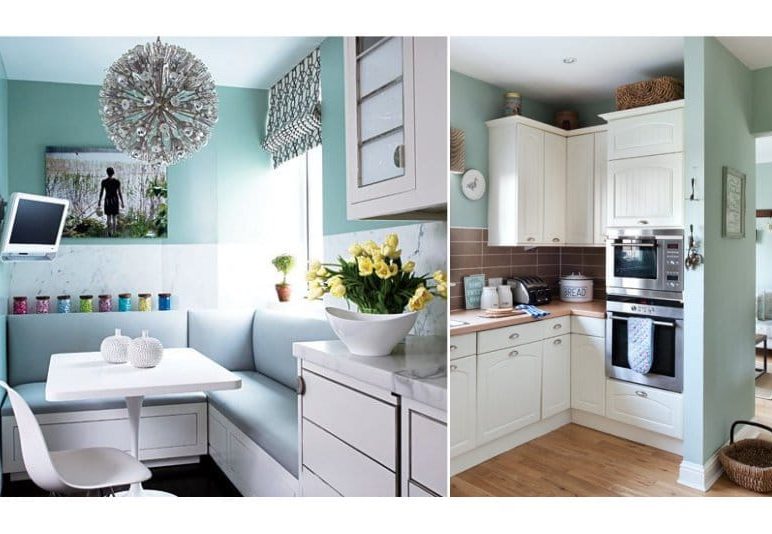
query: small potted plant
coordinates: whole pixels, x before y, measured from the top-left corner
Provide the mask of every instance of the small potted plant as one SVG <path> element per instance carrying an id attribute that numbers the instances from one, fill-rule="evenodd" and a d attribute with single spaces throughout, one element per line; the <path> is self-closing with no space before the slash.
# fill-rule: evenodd
<path id="1" fill-rule="evenodd" d="M 282 274 L 282 282 L 275 285 L 279 301 L 282 302 L 289 302 L 291 295 L 291 287 L 287 282 L 287 275 L 293 268 L 295 264 L 295 258 L 289 254 L 283 254 L 276 257 L 271 262 L 278 272 Z"/>
<path id="2" fill-rule="evenodd" d="M 380 356 L 390 354 L 395 345 L 406 336 L 415 323 L 417 315 L 436 296 L 447 299 L 447 278 L 443 271 L 421 275 L 415 273 L 415 262 L 409 261 L 403 263 L 397 234 L 389 234 L 381 246 L 372 241 L 354 244 L 348 249 L 352 256 L 349 260 L 339 257 L 336 263 L 323 264 L 317 261 L 310 264 L 306 279 L 308 283 L 308 299 L 319 299 L 326 293 L 357 305 L 358 312 L 330 307 L 326 308 L 327 316 L 333 330 L 353 354 L 365 356 Z"/>

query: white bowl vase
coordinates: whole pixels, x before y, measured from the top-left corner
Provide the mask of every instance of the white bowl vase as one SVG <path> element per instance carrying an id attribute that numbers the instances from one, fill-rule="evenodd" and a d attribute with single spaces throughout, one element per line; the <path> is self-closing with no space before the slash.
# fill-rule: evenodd
<path id="1" fill-rule="evenodd" d="M 128 362 L 133 366 L 139 368 L 151 368 L 157 366 L 160 362 L 163 356 L 163 345 L 158 339 L 149 337 L 147 330 L 142 330 L 142 337 L 132 340 L 128 348 Z"/>
<path id="2" fill-rule="evenodd" d="M 109 363 L 121 364 L 127 362 L 128 358 L 128 348 L 132 340 L 127 336 L 121 335 L 121 329 L 115 329 L 115 334 L 104 339 L 101 343 L 100 348 L 100 352 L 104 360 Z"/>
<path id="3" fill-rule="evenodd" d="M 334 332 L 346 346 L 352 354 L 363 356 L 382 356 L 389 355 L 395 346 L 404 339 L 416 322 L 417 312 L 411 312 L 399 314 L 375 314 L 359 313 L 332 307 L 326 307 L 325 309 L 328 320 Z"/>

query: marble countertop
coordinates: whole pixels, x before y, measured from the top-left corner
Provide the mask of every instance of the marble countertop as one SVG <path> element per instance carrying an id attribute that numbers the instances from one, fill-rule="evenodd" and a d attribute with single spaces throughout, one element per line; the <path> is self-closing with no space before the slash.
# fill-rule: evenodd
<path id="1" fill-rule="evenodd" d="M 450 322 L 450 336 L 465 334 L 531 322 L 537 320 L 526 314 L 494 319 L 481 317 L 482 309 L 466 310 L 452 311 L 449 318 Z M 594 300 L 586 303 L 573 303 L 556 301 L 538 308 L 551 313 L 545 319 L 571 315 L 577 315 L 605 319 L 606 300 Z M 462 321 L 467 324 L 452 327 L 452 321 Z"/>
<path id="2" fill-rule="evenodd" d="M 447 411 L 447 338 L 443 336 L 408 336 L 404 342 L 397 345 L 390 356 L 372 357 L 352 355 L 341 341 L 297 342 L 293 344 L 293 355 L 298 358 L 340 373 L 360 381 L 428 405 L 443 411 Z"/>

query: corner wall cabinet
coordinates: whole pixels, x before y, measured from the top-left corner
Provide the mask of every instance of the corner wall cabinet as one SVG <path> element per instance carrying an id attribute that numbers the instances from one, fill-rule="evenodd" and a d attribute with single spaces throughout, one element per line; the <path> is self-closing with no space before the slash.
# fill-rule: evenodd
<path id="1" fill-rule="evenodd" d="M 605 370 L 605 319 L 570 315 L 450 337 L 450 451 L 452 475 L 471 467 L 571 422 L 679 454 L 683 433 L 682 395 L 607 378 Z"/>
<path id="2" fill-rule="evenodd" d="M 600 115 L 608 121 L 608 167 L 607 224 L 611 227 L 683 227 L 684 196 L 683 189 L 683 174 L 684 156 L 683 128 L 684 100 Z"/>
<path id="3" fill-rule="evenodd" d="M 447 189 L 448 134 L 447 105 L 447 39 L 443 37 L 345 37 L 344 42 L 344 59 L 347 171 L 347 213 L 349 219 L 436 219 L 445 217 Z"/>
<path id="4" fill-rule="evenodd" d="M 488 244 L 494 246 L 531 245 L 582 245 L 603 244 L 605 229 L 596 214 L 604 206 L 606 159 L 604 126 L 567 131 L 521 116 L 516 116 L 488 121 L 489 147 Z"/>

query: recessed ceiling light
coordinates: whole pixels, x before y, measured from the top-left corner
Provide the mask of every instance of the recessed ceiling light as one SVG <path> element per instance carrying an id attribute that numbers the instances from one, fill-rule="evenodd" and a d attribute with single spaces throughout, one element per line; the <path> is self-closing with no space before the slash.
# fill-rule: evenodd
<path id="1" fill-rule="evenodd" d="M 573 57 L 566 57 L 562 60 L 564 64 L 572 64 L 576 62 L 577 60 L 577 58 Z"/>

